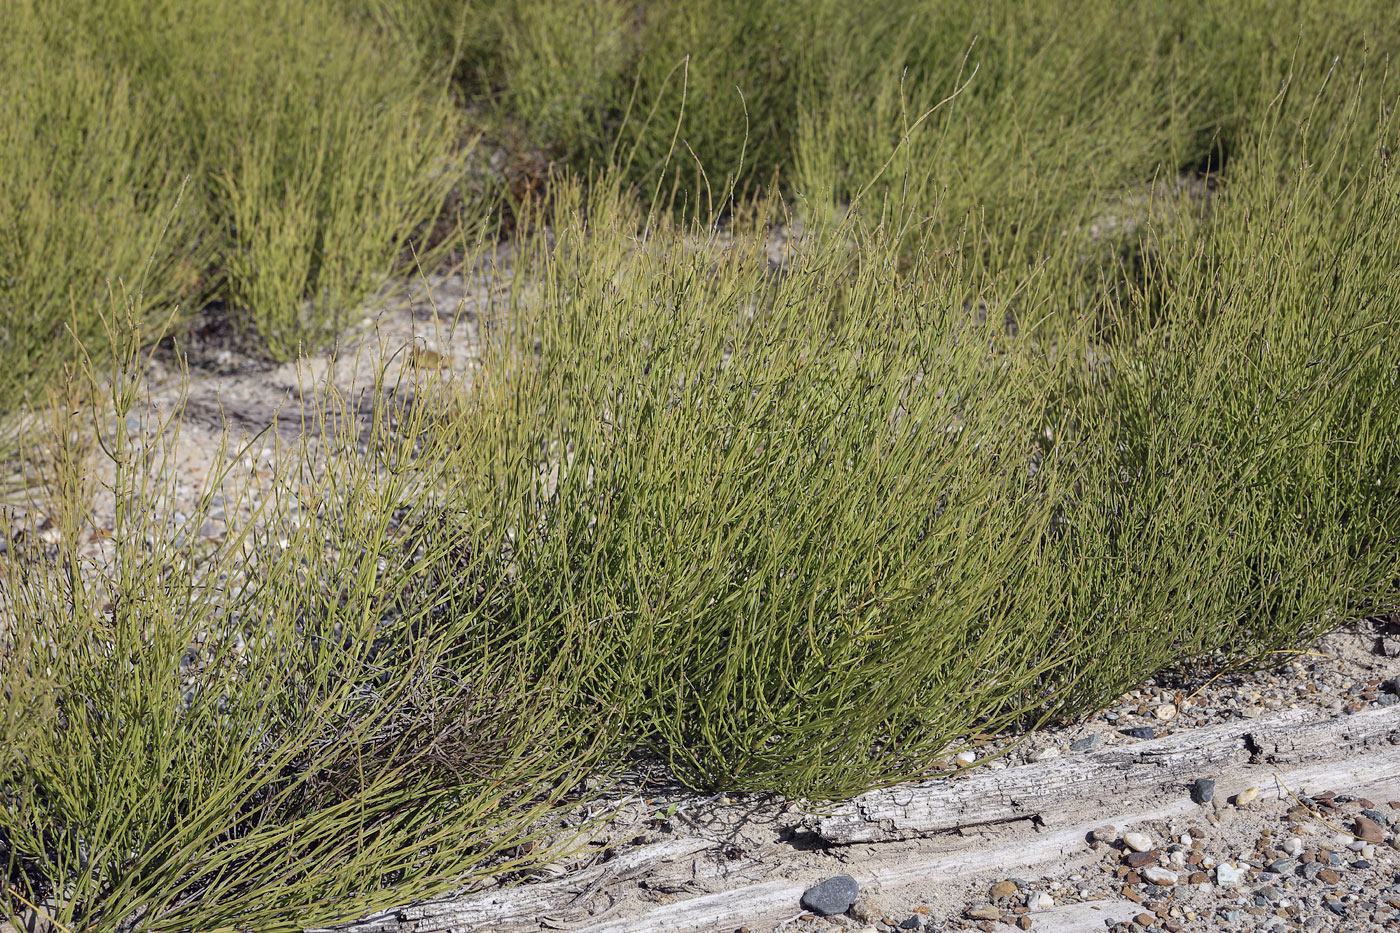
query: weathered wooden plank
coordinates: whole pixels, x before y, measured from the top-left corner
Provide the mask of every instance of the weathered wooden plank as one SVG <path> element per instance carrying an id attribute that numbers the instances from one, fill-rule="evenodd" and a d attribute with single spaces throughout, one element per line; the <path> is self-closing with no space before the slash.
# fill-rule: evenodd
<path id="1" fill-rule="evenodd" d="M 888 891 L 936 880 L 949 882 L 1087 855 L 1087 833 L 1106 820 L 1126 825 L 1199 812 L 1186 791 L 1191 780 L 1205 772 L 1219 777 L 1221 794 L 1256 784 L 1274 801 L 1286 798 L 1285 787 L 1301 794 L 1331 787 L 1354 793 L 1372 790 L 1400 796 L 1400 706 L 1335 718 L 1294 710 L 1262 718 L 1189 731 L 1061 760 L 970 774 L 930 784 L 875 791 L 810 818 L 809 826 L 832 846 L 923 838 L 918 851 L 882 857 L 873 848 L 860 869 L 842 867 L 863 883 Z M 345 933 L 438 933 L 542 927 L 592 933 L 625 933 L 635 930 L 693 933 L 779 923 L 796 915 L 802 890 L 821 879 L 812 869 L 779 879 L 765 878 L 763 868 L 752 863 L 731 864 L 718 855 L 719 841 L 690 837 L 625 851 L 610 861 L 557 880 L 396 909 L 336 929 Z M 684 897 L 684 884 L 667 903 L 642 907 L 635 902 L 620 918 L 590 917 L 586 907 L 595 893 L 615 894 L 639 879 L 701 880 L 699 895 Z"/>
<path id="2" fill-rule="evenodd" d="M 1290 765 L 1342 754 L 1400 737 L 1400 708 L 1389 707 L 1337 719 L 1293 709 L 1269 717 L 1208 727 L 1053 761 L 870 792 L 809 819 L 810 828 L 831 845 L 903 840 L 964 831 L 968 828 L 1024 820 L 1054 827 L 1094 807 L 1117 807 L 1167 792 L 1182 791 L 1197 777 L 1244 765 L 1254 760 Z"/>
<path id="3" fill-rule="evenodd" d="M 973 837 L 944 836 L 930 850 L 886 860 L 872 854 L 864 869 L 842 868 L 864 887 L 873 887 L 888 894 L 910 886 L 935 882 L 952 883 L 979 876 L 1004 876 L 1077 856 L 1089 857 L 1088 833 L 1110 818 L 1123 826 L 1187 815 L 1201 807 L 1180 794 L 1164 804 L 1135 808 L 1121 804 L 1110 811 L 1085 810 L 1074 824 L 1057 830 L 1029 835 L 1009 827 L 993 828 L 985 835 Z M 657 933 L 703 933 L 745 925 L 759 929 L 796 916 L 801 893 L 821 877 L 805 877 L 742 887 L 656 907 L 628 917 L 570 926 L 571 933 L 629 933 L 638 929 Z M 1281 786 L 1302 792 L 1341 787 L 1352 793 L 1400 794 L 1400 744 L 1384 744 L 1360 754 L 1285 771 L 1267 763 L 1247 764 L 1227 774 L 1242 787 L 1254 784 L 1278 798 L 1287 797 Z M 1084 920 L 1127 919 L 1141 911 L 1141 905 L 1118 900 L 1068 905 L 1035 915 L 1035 930 L 1062 931 L 1087 929 Z M 1363 726 L 1369 735 L 1374 724 Z"/>
<path id="4" fill-rule="evenodd" d="M 347 933 L 440 933 L 488 928 L 510 921 L 536 921 L 558 915 L 576 913 L 585 917 L 581 905 L 592 890 L 626 881 L 646 872 L 659 870 L 669 863 L 694 856 L 715 846 L 712 841 L 701 839 L 676 839 L 623 852 L 606 863 L 573 873 L 557 880 L 505 888 L 461 898 L 429 902 L 388 910 L 334 929 Z"/>

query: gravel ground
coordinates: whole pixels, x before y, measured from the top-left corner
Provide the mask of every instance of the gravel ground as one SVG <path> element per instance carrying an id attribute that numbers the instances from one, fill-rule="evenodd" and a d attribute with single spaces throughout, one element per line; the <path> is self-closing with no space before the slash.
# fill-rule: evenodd
<path id="1" fill-rule="evenodd" d="M 923 931 L 1043 929 L 1067 930 L 1156 931 L 1392 931 L 1400 929 L 1400 799 L 1367 799 L 1341 787 L 1312 790 L 1307 796 L 1276 787 L 1216 788 L 1204 777 L 1192 791 L 1201 803 L 1195 816 L 1140 824 L 1118 821 L 1108 812 L 1090 839 L 1090 858 L 1053 867 L 1036 876 L 983 877 L 937 892 L 863 893 L 849 911 L 825 918 L 799 907 L 790 920 L 776 927 L 748 927 L 746 931 Z M 1039 762 L 1237 719 L 1250 719 L 1291 708 L 1315 709 L 1337 717 L 1400 704 L 1400 616 L 1349 625 L 1319 641 L 1310 652 L 1291 655 L 1274 669 L 1233 675 L 1203 684 L 1150 681 L 1105 711 L 1071 727 L 1034 734 L 990 767 Z M 1099 919 L 1079 910 L 1068 923 L 1057 917 L 1065 906 L 1079 903 L 1120 917 L 1131 903 L 1132 920 Z M 860 855 L 842 860 L 859 869 Z"/>

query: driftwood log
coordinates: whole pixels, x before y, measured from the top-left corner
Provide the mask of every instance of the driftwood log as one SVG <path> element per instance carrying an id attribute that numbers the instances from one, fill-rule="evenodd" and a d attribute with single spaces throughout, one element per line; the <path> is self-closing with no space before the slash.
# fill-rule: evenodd
<path id="1" fill-rule="evenodd" d="M 601 933 L 628 933 L 635 930 L 693 933 L 777 924 L 796 916 L 802 890 L 827 875 L 844 872 L 888 892 L 911 885 L 1021 870 L 1058 859 L 1088 856 L 1087 833 L 1108 821 L 1123 825 L 1202 812 L 1187 790 L 1196 777 L 1213 776 L 1223 797 L 1256 785 L 1267 802 L 1332 788 L 1347 792 L 1400 796 L 1400 705 L 1336 718 L 1299 710 L 1188 731 L 1057 760 L 992 771 L 980 770 L 943 780 L 871 792 L 804 818 L 810 843 L 824 844 L 833 855 L 828 866 L 785 872 L 780 850 L 758 859 L 725 860 L 715 840 L 682 838 L 623 852 L 608 862 L 553 881 L 396 909 L 336 929 L 348 933 L 412 933 L 520 929 L 563 929 Z M 1137 905 L 1107 903 L 1065 905 L 1036 920 L 1037 931 L 1080 929 L 1090 910 L 1101 922 Z M 625 892 L 636 892 L 644 882 L 654 896 L 610 917 Z M 849 865 L 837 859 L 850 846 L 864 849 Z"/>
<path id="2" fill-rule="evenodd" d="M 865 794 L 811 821 L 816 832 L 830 844 L 849 844 L 909 839 L 1015 821 L 1032 821 L 1049 828 L 1095 813 L 1114 814 L 1133 801 L 1174 792 L 1185 796 L 1191 783 L 1200 776 L 1229 775 L 1231 769 L 1253 764 L 1280 767 L 1345 756 L 1352 751 L 1400 740 L 1400 714 L 1393 706 L 1342 718 L 1321 718 L 1296 709 L 1269 717 L 1208 727 L 1074 757 L 1000 771 L 985 771 L 931 786 L 898 787 Z"/>

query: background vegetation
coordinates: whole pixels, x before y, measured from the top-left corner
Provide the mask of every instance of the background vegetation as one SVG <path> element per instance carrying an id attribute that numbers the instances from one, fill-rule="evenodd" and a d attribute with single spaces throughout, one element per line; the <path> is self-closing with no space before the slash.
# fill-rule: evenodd
<path id="1" fill-rule="evenodd" d="M 1161 669 L 1188 661 L 1243 665 L 1400 599 L 1400 354 L 1392 335 L 1400 305 L 1394 110 L 1400 11 L 1386 3 L 971 4 L 795 4 L 565 2 L 19 3 L 6 6 L 0 95 L 19 117 L 0 128 L 0 395 L 8 413 L 57 397 L 39 441 L 50 448 L 47 509 L 65 534 L 47 550 L 8 536 L 0 561 L 5 690 L 0 698 L 0 839 L 10 910 L 39 903 L 74 930 L 300 929 L 533 866 L 566 843 L 584 779 L 655 759 L 688 786 L 831 799 L 924 773 L 971 736 L 1083 715 Z M 188 544 L 202 517 L 172 511 L 158 454 L 132 422 L 143 348 L 199 309 L 235 320 L 275 359 L 330 340 L 363 298 L 413 262 L 467 254 L 466 275 L 493 275 L 476 234 L 506 212 L 514 218 L 513 287 L 482 315 L 484 358 L 469 387 L 428 375 L 407 418 L 375 418 L 369 439 L 328 432 L 296 452 L 274 499 L 211 554 Z M 104 564 L 80 558 L 76 543 L 99 474 L 122 504 Z M 769 260 L 776 229 L 787 239 L 782 263 Z"/>

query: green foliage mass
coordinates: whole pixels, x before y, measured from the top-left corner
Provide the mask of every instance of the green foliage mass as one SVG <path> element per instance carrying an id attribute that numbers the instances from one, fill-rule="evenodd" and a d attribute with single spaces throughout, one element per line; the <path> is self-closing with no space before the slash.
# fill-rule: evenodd
<path id="1" fill-rule="evenodd" d="M 533 869 L 571 842 L 586 780 L 657 760 L 688 787 L 832 800 L 929 773 L 978 733 L 1012 733 L 1087 714 L 1162 669 L 1256 665 L 1347 620 L 1400 605 L 1400 346 L 1400 247 L 1393 74 L 1400 10 L 1384 2 L 1111 4 L 604 2 L 135 3 L 11 3 L 0 49 L 0 95 L 17 119 L 0 124 L 0 385 L 9 411 L 68 380 L 105 406 L 55 405 L 50 480 L 57 546 L 0 536 L 0 854 L 7 911 L 42 903 L 74 931 L 302 929 Z M 138 411 L 140 356 L 176 308 L 220 304 L 279 357 L 330 338 L 460 191 L 477 131 L 510 163 L 536 148 L 558 161 L 541 198 L 516 200 L 520 233 L 500 268 L 457 221 L 466 277 L 491 277 L 470 377 L 421 371 L 414 385 L 381 385 L 367 422 L 330 396 L 321 433 L 291 452 L 271 494 L 219 545 L 192 544 L 216 494 L 250 497 L 221 476 L 193 515 L 175 514 Z M 100 564 L 79 554 L 98 477 L 119 505 Z"/>

